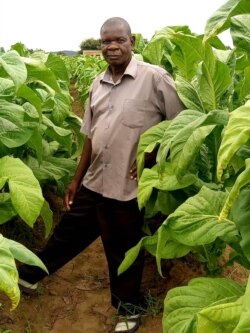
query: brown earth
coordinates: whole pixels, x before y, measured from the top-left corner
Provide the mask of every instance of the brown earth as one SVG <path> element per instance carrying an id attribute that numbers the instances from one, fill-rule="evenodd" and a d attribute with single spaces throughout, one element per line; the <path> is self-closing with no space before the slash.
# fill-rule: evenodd
<path id="1" fill-rule="evenodd" d="M 91 333 L 112 332 L 117 319 L 116 311 L 110 306 L 109 283 L 106 261 L 104 255 L 101 241 L 98 238 L 91 246 L 54 274 L 44 279 L 40 284 L 37 294 L 30 296 L 22 294 L 20 302 L 16 310 L 9 312 L 9 301 L 4 297 L 0 296 L 0 302 L 4 304 L 0 313 L 0 329 L 8 329 L 12 333 Z M 161 324 L 162 314 L 162 302 L 167 290 L 172 287 L 179 285 L 186 284 L 190 278 L 202 274 L 198 264 L 191 261 L 174 260 L 171 268 L 170 268 L 168 277 L 164 279 L 160 277 L 157 271 L 154 259 L 147 255 L 147 257 L 142 287 L 149 299 L 150 306 L 148 312 L 143 318 L 143 324 L 137 333 L 158 333 L 162 332 Z"/>
<path id="2" fill-rule="evenodd" d="M 91 246 L 54 274 L 45 278 L 40 284 L 38 292 L 32 296 L 21 295 L 21 300 L 16 310 L 9 311 L 10 304 L 8 299 L 1 293 L 0 298 L 0 333 L 106 333 L 113 332 L 117 317 L 115 310 L 110 306 L 109 283 L 106 261 L 100 239 L 97 239 Z M 138 329 L 138 333 L 162 333 L 162 310 L 164 298 L 168 290 L 176 286 L 186 285 L 191 278 L 204 275 L 202 267 L 191 255 L 181 259 L 169 261 L 163 261 L 163 270 L 165 278 L 160 277 L 156 267 L 155 260 L 152 256 L 146 254 L 146 260 L 142 286 L 143 291 L 148 297 L 149 306 L 148 313 L 143 316 L 142 326 Z M 11 226 L 12 232 L 19 234 L 17 238 L 30 248 L 34 250 L 41 248 L 45 243 L 43 236 L 43 227 L 39 221 L 35 225 L 34 229 L 30 230 L 26 225 L 18 228 L 16 224 Z M 248 272 L 236 265 L 226 270 L 223 274 L 243 283 L 247 281 Z M 48 199 L 54 212 L 55 225 L 58 221 L 62 210 L 62 200 L 50 192 Z M 82 116 L 82 105 L 75 94 L 76 105 L 78 115 Z M 7 237 L 9 235 L 2 233 Z"/>

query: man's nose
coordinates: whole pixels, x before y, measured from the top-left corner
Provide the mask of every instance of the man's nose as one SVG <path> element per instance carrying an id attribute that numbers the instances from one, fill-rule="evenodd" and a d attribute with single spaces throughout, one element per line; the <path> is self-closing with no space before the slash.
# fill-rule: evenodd
<path id="1" fill-rule="evenodd" d="M 110 41 L 109 46 L 108 44 L 108 48 L 117 47 L 118 47 L 118 42 L 116 41 Z"/>

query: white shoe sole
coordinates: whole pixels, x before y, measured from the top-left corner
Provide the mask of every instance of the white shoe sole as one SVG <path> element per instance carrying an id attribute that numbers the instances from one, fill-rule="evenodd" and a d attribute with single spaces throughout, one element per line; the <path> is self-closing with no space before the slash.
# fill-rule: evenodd
<path id="1" fill-rule="evenodd" d="M 34 294 L 36 292 L 38 287 L 38 283 L 32 284 L 20 278 L 18 279 L 18 283 L 20 290 L 28 294 Z"/>

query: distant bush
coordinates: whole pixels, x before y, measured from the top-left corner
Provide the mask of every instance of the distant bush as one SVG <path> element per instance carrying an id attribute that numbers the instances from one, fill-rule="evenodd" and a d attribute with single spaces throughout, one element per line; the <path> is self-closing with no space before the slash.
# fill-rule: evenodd
<path id="1" fill-rule="evenodd" d="M 81 51 L 86 50 L 99 50 L 100 48 L 100 43 L 99 39 L 98 39 L 91 38 L 87 39 L 81 42 L 80 47 Z"/>

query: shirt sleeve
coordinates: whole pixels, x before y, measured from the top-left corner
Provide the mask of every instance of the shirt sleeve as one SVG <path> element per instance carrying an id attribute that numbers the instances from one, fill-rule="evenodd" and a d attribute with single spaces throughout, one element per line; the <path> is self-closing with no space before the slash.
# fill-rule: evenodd
<path id="1" fill-rule="evenodd" d="M 91 103 L 91 99 L 92 91 L 91 89 L 89 96 L 85 109 L 83 118 L 81 127 L 80 132 L 84 134 L 89 138 L 91 139 L 91 124 L 92 118 Z"/>
<path id="2" fill-rule="evenodd" d="M 180 99 L 177 93 L 174 81 L 170 74 L 166 72 L 161 78 L 158 83 L 157 90 L 159 95 L 160 107 L 162 112 L 165 119 L 169 120 L 175 118 L 181 111 L 185 109 L 184 105 Z"/>

